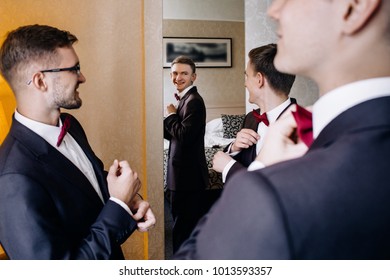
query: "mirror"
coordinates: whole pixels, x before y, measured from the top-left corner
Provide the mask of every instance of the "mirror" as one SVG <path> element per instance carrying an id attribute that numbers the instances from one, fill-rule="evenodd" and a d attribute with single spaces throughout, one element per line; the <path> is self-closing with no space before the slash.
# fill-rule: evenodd
<path id="1" fill-rule="evenodd" d="M 221 114 L 242 114 L 252 109 L 252 105 L 248 104 L 244 84 L 244 75 L 247 53 L 252 48 L 277 41 L 274 22 L 267 15 L 267 10 L 273 1 L 243 0 L 201 0 L 197 1 L 185 0 L 163 0 L 163 37 L 195 37 L 208 38 L 212 37 L 227 38 L 232 38 L 232 68 L 197 68 L 198 76 L 195 84 L 204 99 L 206 107 L 208 124 L 206 128 L 219 128 L 223 125 L 216 125 L 212 120 L 220 118 Z M 312 105 L 318 98 L 318 89 L 314 82 L 306 78 L 297 77 L 289 96 L 295 97 L 300 105 L 305 106 Z M 175 90 L 169 75 L 170 69 L 165 67 L 163 71 L 164 89 L 164 99 L 163 104 L 176 103 L 173 94 Z M 170 225 L 166 225 L 166 248 L 166 257 L 169 258 Z M 170 218 L 170 213 L 165 211 L 166 220 Z M 206 148 L 206 154 L 210 150 Z M 212 158 L 209 153 L 208 158 Z"/>
<path id="2" fill-rule="evenodd" d="M 207 116 L 206 121 L 209 122 L 221 117 L 221 114 L 245 114 L 245 91 L 244 82 L 245 60 L 245 35 L 244 8 L 245 0 L 204 0 L 200 1 L 184 0 L 163 0 L 163 37 L 202 38 L 231 38 L 232 54 L 232 67 L 220 68 L 197 68 L 197 78 L 194 84 L 203 98 L 206 106 Z M 177 104 L 174 96 L 175 88 L 170 80 L 170 68 L 163 68 L 164 90 L 164 113 L 167 104 Z M 168 260 L 172 254 L 171 236 L 172 220 L 168 204 L 165 200 L 165 255 Z M 222 182 L 211 169 L 210 178 L 212 186 L 222 188 Z M 210 168 L 212 156 L 216 151 L 205 142 L 207 159 Z M 164 142 L 164 162 L 167 157 L 168 140 Z M 166 170 L 164 163 L 164 175 Z M 211 128 L 212 124 L 207 126 Z"/>

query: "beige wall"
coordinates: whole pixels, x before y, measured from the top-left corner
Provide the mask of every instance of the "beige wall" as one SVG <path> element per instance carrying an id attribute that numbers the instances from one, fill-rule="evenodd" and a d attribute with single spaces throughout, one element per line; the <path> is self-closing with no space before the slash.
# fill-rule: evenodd
<path id="1" fill-rule="evenodd" d="M 115 158 L 128 160 L 133 168 L 138 171 L 143 183 L 142 194 L 150 200 L 159 221 L 155 229 L 149 234 L 134 233 L 124 245 L 127 259 L 163 259 L 164 246 L 163 225 L 162 149 L 162 125 L 154 125 L 162 123 L 162 95 L 158 93 L 162 92 L 161 53 L 154 51 L 162 48 L 161 38 L 162 0 L 117 0 L 113 1 L 99 0 L 82 1 L 78 0 L 1 0 L 0 9 L 0 35 L 2 41 L 6 32 L 22 25 L 38 23 L 52 25 L 72 32 L 79 38 L 79 42 L 74 46 L 80 59 L 82 71 L 88 81 L 79 88 L 83 104 L 80 110 L 72 112 L 83 124 L 95 153 L 99 156 L 107 168 Z M 145 21 L 144 13 L 148 15 Z"/>
<path id="2" fill-rule="evenodd" d="M 246 54 L 253 48 L 267 44 L 277 42 L 276 29 L 276 25 L 267 15 L 267 10 L 273 0 L 264 0 L 260 1 L 256 0 L 245 0 L 245 38 Z M 307 78 L 297 77 L 291 91 L 290 96 L 297 98 L 297 102 L 302 105 L 312 105 L 318 98 L 318 89 L 315 83 Z M 247 111 L 250 111 L 253 107 L 247 101 Z"/>
<path id="3" fill-rule="evenodd" d="M 163 19 L 175 19 L 198 20 L 228 21 L 244 21 L 244 4 L 245 0 L 200 0 L 196 1 L 192 0 L 164 0 L 163 9 Z"/>
<path id="4" fill-rule="evenodd" d="M 240 110 L 244 113 L 245 99 L 244 74 L 245 68 L 245 45 L 244 22 L 216 21 L 188 20 L 169 20 L 163 19 L 163 37 L 199 37 L 232 38 L 232 68 L 197 68 L 197 79 L 194 84 L 196 85 L 205 102 L 207 108 L 241 106 Z M 175 89 L 170 79 L 170 68 L 165 68 L 163 72 L 164 86 L 164 104 L 175 103 L 173 95 Z"/>

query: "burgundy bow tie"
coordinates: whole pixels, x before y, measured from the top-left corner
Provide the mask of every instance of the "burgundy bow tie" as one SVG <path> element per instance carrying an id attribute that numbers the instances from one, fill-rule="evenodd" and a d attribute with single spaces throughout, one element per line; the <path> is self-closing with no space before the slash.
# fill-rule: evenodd
<path id="1" fill-rule="evenodd" d="M 255 110 L 252 111 L 253 115 L 258 123 L 262 122 L 267 126 L 269 126 L 269 121 L 267 117 L 266 113 L 261 114 L 261 115 Z"/>
<path id="2" fill-rule="evenodd" d="M 71 119 L 70 115 L 67 115 L 65 119 L 61 128 L 61 131 L 59 135 L 57 143 L 57 147 L 59 147 L 63 140 L 70 126 L 70 119 Z"/>
<path id="3" fill-rule="evenodd" d="M 174 97 L 175 97 L 177 101 L 180 101 L 180 96 L 176 93 L 174 93 Z"/>
<path id="4" fill-rule="evenodd" d="M 292 112 L 297 124 L 297 132 L 298 136 L 306 145 L 306 146 L 310 147 L 313 141 L 312 117 L 312 113 L 304 108 L 298 105 L 296 105 L 296 112 Z"/>

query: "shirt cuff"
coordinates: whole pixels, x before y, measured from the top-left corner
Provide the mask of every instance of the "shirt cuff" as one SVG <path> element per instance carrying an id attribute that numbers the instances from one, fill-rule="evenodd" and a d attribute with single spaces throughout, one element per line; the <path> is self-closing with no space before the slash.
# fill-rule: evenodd
<path id="1" fill-rule="evenodd" d="M 265 167 L 267 167 L 261 162 L 256 160 L 254 161 L 249 165 L 247 170 L 250 171 L 252 171 L 264 168 Z"/>
<path id="2" fill-rule="evenodd" d="M 231 151 L 232 146 L 234 142 L 234 140 L 228 147 L 227 151 L 225 152 L 231 156 L 235 156 L 235 155 L 239 154 L 240 151 L 234 152 Z"/>
<path id="3" fill-rule="evenodd" d="M 115 202 L 121 206 L 123 208 L 132 216 L 133 216 L 133 214 L 131 210 L 130 209 L 127 204 L 120 200 L 114 197 L 110 197 L 109 199 Z"/>
<path id="4" fill-rule="evenodd" d="M 171 115 L 176 114 L 176 112 L 173 112 L 168 114 L 164 117 L 166 118 L 170 116 Z"/>
<path id="5" fill-rule="evenodd" d="M 224 183 L 226 182 L 226 178 L 229 171 L 236 161 L 237 160 L 231 159 L 233 160 L 230 160 L 228 164 L 227 164 L 223 170 L 222 175 L 222 182 Z"/>

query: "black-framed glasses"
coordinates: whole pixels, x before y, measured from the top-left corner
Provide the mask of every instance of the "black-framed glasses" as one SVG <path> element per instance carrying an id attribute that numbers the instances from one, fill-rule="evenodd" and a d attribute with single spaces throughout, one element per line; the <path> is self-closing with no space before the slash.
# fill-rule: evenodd
<path id="1" fill-rule="evenodd" d="M 38 71 L 43 73 L 48 72 L 56 72 L 69 71 L 73 71 L 78 75 L 80 75 L 80 64 L 78 64 L 72 67 L 62 68 L 50 69 Z"/>
<path id="2" fill-rule="evenodd" d="M 81 72 L 80 64 L 79 63 L 72 67 L 62 68 L 49 69 L 43 70 L 38 71 L 42 73 L 47 73 L 49 72 L 53 73 L 65 71 L 69 71 L 73 72 L 79 76 L 80 76 Z M 32 81 L 33 80 L 31 80 L 27 82 L 27 85 L 30 85 Z"/>

